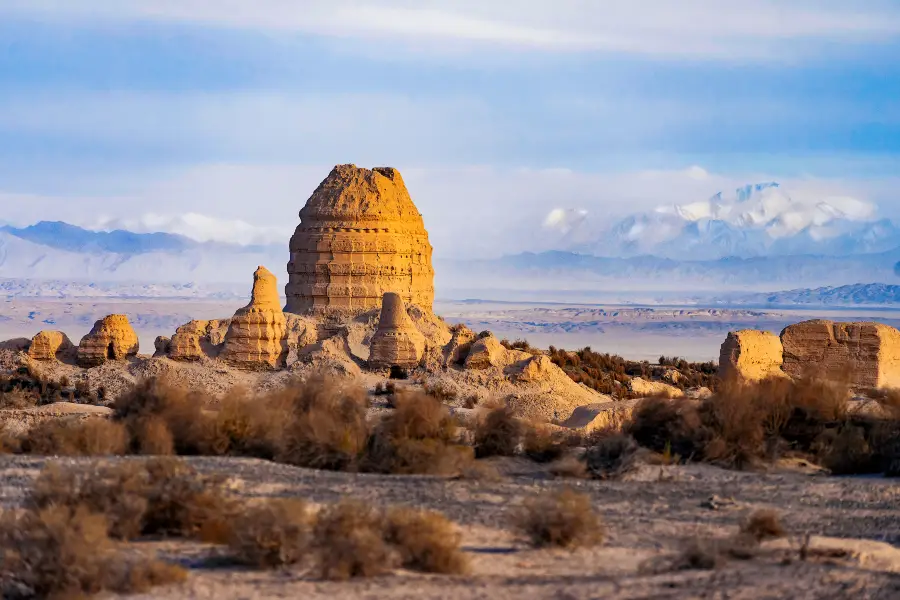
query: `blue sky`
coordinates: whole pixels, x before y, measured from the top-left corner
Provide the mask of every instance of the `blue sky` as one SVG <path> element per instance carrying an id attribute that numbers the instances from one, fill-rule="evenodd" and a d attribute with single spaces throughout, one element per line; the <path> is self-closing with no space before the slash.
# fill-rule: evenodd
<path id="1" fill-rule="evenodd" d="M 297 210 L 334 163 L 400 167 L 441 251 L 462 238 L 472 253 L 522 249 L 524 241 L 541 246 L 539 223 L 552 208 L 584 209 L 601 220 L 662 204 L 701 200 L 725 187 L 775 178 L 801 193 L 849 195 L 877 204 L 883 216 L 900 214 L 900 2 L 650 0 L 629 2 L 569 0 L 473 1 L 333 0 L 0 0 L 0 218 L 20 223 L 59 218 L 94 226 L 162 227 L 187 211 L 222 221 L 218 236 L 240 221 L 259 228 L 259 236 L 276 236 L 295 225 Z"/>

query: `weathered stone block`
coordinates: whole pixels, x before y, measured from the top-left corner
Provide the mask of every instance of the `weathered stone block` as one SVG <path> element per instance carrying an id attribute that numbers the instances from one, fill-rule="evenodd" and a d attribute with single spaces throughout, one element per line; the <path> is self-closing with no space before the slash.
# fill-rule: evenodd
<path id="1" fill-rule="evenodd" d="M 735 378 L 747 381 L 757 381 L 774 376 L 785 376 L 782 370 L 783 356 L 783 349 L 781 339 L 770 332 L 753 330 L 742 330 L 735 332 L 729 332 L 720 349 L 719 368 L 719 376 L 723 379 Z"/>
<path id="2" fill-rule="evenodd" d="M 892 327 L 874 322 L 835 322 L 827 320 L 812 320 L 788 326 L 781 333 L 784 355 L 783 370 L 794 378 L 812 370 L 826 377 L 848 378 L 851 384 L 858 387 L 889 388 L 900 387 L 900 331 Z"/>

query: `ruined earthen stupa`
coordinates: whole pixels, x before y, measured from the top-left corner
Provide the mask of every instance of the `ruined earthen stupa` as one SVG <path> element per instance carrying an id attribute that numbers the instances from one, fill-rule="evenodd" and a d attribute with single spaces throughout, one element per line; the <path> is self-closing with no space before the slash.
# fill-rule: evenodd
<path id="1" fill-rule="evenodd" d="M 389 368 L 393 366 L 404 368 L 413 368 L 417 366 L 424 352 L 425 340 L 408 315 L 402 299 L 397 293 L 389 292 L 384 294 L 379 322 L 371 342 L 368 363 L 371 368 Z"/>
<path id="2" fill-rule="evenodd" d="M 74 348 L 74 346 L 66 334 L 60 331 L 52 331 L 44 330 L 35 335 L 32 339 L 28 351 L 29 357 L 35 360 L 52 360 L 56 359 L 58 353 L 68 351 Z"/>
<path id="3" fill-rule="evenodd" d="M 87 368 L 101 365 L 110 360 L 123 360 L 130 356 L 136 355 L 139 349 L 139 340 L 126 315 L 109 315 L 95 323 L 90 333 L 81 340 L 77 350 L 76 361 L 79 366 Z"/>
<path id="4" fill-rule="evenodd" d="M 431 258 L 432 251 L 421 215 L 413 203 L 398 170 L 391 168 L 362 169 L 352 165 L 338 165 L 313 193 L 300 213 L 301 222 L 290 241 L 289 281 L 285 289 L 287 300 L 285 310 L 293 313 L 337 311 L 356 312 L 380 306 L 383 293 L 396 292 L 404 302 L 418 305 L 428 310 L 432 310 L 434 294 Z"/>
<path id="5" fill-rule="evenodd" d="M 264 267 L 260 266 L 255 272 L 250 304 L 237 311 L 232 319 L 225 337 L 224 346 L 220 355 L 221 359 L 236 366 L 248 368 L 275 368 L 282 365 L 286 354 L 286 322 L 278 294 L 276 277 Z"/>

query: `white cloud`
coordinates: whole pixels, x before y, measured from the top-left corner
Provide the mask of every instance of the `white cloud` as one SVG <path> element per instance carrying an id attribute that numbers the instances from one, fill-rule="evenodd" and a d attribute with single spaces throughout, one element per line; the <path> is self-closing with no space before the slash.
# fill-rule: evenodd
<path id="1" fill-rule="evenodd" d="M 486 167 L 418 168 L 412 163 L 397 163 L 416 204 L 423 214 L 437 257 L 490 257 L 529 250 L 542 251 L 596 238 L 611 222 L 632 213 L 651 210 L 660 205 L 685 205 L 705 200 L 718 191 L 730 192 L 747 183 L 773 179 L 766 173 L 708 173 L 704 179 L 696 179 L 696 168 L 600 173 L 563 169 L 531 169 Z M 121 225 L 149 232 L 157 228 L 198 238 L 226 241 L 287 243 L 291 231 L 299 222 L 298 211 L 333 165 L 248 165 L 218 164 L 173 171 L 111 176 L 106 182 L 71 180 L 71 196 L 17 196 L 0 194 L 3 217 L 21 226 L 39 220 L 60 220 L 92 226 L 111 227 Z M 815 208 L 822 201 L 855 218 L 870 218 L 871 203 L 890 209 L 900 182 L 896 177 L 845 179 L 795 177 L 777 179 L 800 206 Z M 554 224 L 571 227 L 566 231 L 543 225 L 550 211 L 558 210 Z M 81 189 L 105 190 L 101 193 L 76 195 Z M 824 213 L 816 209 L 809 213 L 821 221 Z"/>
<path id="2" fill-rule="evenodd" d="M 49 19 L 78 18 L 89 20 L 166 20 L 244 29 L 280 30 L 348 39 L 377 40 L 385 44 L 413 43 L 438 51 L 454 51 L 472 44 L 566 52 L 602 51 L 654 55 L 668 58 L 687 57 L 722 58 L 781 58 L 793 42 L 825 41 L 878 42 L 900 35 L 900 14 L 890 3 L 873 0 L 864 4 L 835 1 L 721 0 L 633 0 L 627 3 L 614 0 L 518 0 L 514 3 L 477 0 L 257 0 L 5 0 L 0 11 L 23 13 Z"/>
<path id="3" fill-rule="evenodd" d="M 277 244 L 290 237 L 294 227 L 282 226 L 264 226 L 254 225 L 238 219 L 226 219 L 189 212 L 182 214 L 169 214 L 147 213 L 134 217 L 125 217 L 105 218 L 77 223 L 85 228 L 100 231 L 109 231 L 120 229 L 141 233 L 165 232 L 184 236 L 202 242 L 210 241 L 231 243 L 240 245 Z"/>

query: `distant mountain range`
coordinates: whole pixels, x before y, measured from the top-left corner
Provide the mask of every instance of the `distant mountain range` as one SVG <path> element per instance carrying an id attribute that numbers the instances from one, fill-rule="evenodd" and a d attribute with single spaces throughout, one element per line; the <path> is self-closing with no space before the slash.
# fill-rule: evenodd
<path id="1" fill-rule="evenodd" d="M 900 284 L 900 243 L 887 249 L 864 253 L 805 253 L 744 257 L 729 256 L 699 260 L 666 256 L 600 256 L 568 251 L 526 253 L 485 260 L 435 260 L 437 294 L 442 298 L 489 297 L 487 290 L 498 292 L 491 297 L 503 297 L 504 292 L 542 291 L 542 298 L 565 301 L 572 292 L 607 293 L 623 298 L 637 291 L 644 297 L 658 291 L 686 299 L 694 295 L 740 304 L 894 304 L 895 284 Z M 274 245 L 246 245 L 199 241 L 173 233 L 137 233 L 125 230 L 93 231 L 62 222 L 43 222 L 27 227 L 0 226 L 0 295 L 69 297 L 100 296 L 230 297 L 243 294 L 257 265 L 266 265 L 284 284 L 289 255 L 286 243 Z M 773 222 L 765 216 L 776 213 L 789 222 L 782 205 L 769 196 L 757 209 L 750 210 L 760 194 L 777 187 L 771 183 L 737 191 L 735 202 L 715 202 L 678 208 L 682 215 L 717 215 L 723 219 L 692 220 L 667 242 L 675 255 L 673 240 L 686 240 L 686 231 L 711 231 L 718 227 L 738 227 Z M 892 234 L 892 226 L 885 225 L 879 234 L 854 242 L 856 250 L 881 246 Z M 815 216 L 817 225 L 795 228 L 794 239 L 797 245 L 826 219 Z M 847 202 L 841 214 L 858 217 L 866 211 Z M 827 223 L 844 222 L 845 217 L 836 217 Z M 747 210 L 735 214 L 736 205 Z M 749 233 L 741 238 L 745 242 L 753 237 Z M 878 222 L 867 225 L 873 232 Z M 862 284 L 858 282 L 885 282 L 880 284 Z"/>
<path id="2" fill-rule="evenodd" d="M 102 282 L 126 282 L 188 284 L 212 284 L 247 283 L 257 266 L 264 265 L 283 280 L 288 260 L 287 244 L 275 246 L 245 246 L 215 242 L 199 242 L 183 236 L 166 233 L 136 233 L 120 230 L 110 232 L 92 231 L 62 222 L 42 222 L 21 229 L 9 226 L 0 227 L 0 278 L 19 279 L 63 280 L 95 283 Z"/>
<path id="3" fill-rule="evenodd" d="M 749 294 L 728 294 L 716 297 L 713 302 L 724 305 L 783 306 L 801 305 L 818 306 L 893 306 L 900 305 L 900 285 L 892 285 L 880 283 L 859 284 L 811 289 L 797 289 L 777 292 Z M 709 303 L 701 300 L 705 304 Z"/>
<path id="4" fill-rule="evenodd" d="M 569 236 L 573 241 L 566 250 L 598 256 L 627 258 L 646 255 L 681 260 L 713 260 L 730 257 L 745 258 L 804 255 L 841 256 L 884 252 L 900 246 L 900 229 L 887 219 L 875 219 L 875 207 L 859 200 L 839 195 L 794 198 L 775 181 L 743 186 L 728 194 L 718 193 L 707 200 L 683 205 L 663 205 L 652 211 L 628 216 L 597 235 L 586 235 L 582 224 L 578 235 Z"/>

